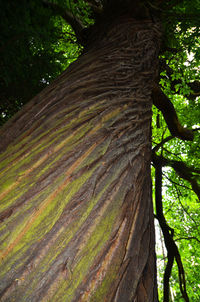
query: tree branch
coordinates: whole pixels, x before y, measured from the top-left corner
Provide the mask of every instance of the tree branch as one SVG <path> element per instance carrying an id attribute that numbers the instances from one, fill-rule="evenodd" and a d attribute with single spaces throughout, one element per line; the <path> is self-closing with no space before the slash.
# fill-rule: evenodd
<path id="1" fill-rule="evenodd" d="M 191 215 L 186 208 L 182 203 L 180 198 L 181 192 L 179 188 L 179 187 L 183 187 L 189 190 L 193 190 L 192 189 L 179 183 L 174 182 L 174 181 L 165 175 L 165 173 L 162 174 L 166 177 L 164 178 L 168 179 L 172 184 L 174 184 L 176 191 L 177 197 L 182 209 L 186 213 L 189 218 L 189 219 L 193 221 L 196 227 L 196 229 L 199 235 L 198 228 L 198 223 L 196 221 Z"/>
<path id="2" fill-rule="evenodd" d="M 191 239 L 198 241 L 196 242 L 200 243 L 200 240 L 197 238 L 193 236 L 191 237 L 180 237 L 175 240 L 175 241 L 186 240 L 193 240 Z"/>
<path id="3" fill-rule="evenodd" d="M 174 0 L 170 1 L 170 2 L 167 6 L 168 10 L 171 9 L 176 6 L 184 2 L 184 0 Z"/>
<path id="4" fill-rule="evenodd" d="M 194 81 L 186 84 L 191 88 L 191 90 L 194 92 L 190 94 L 190 98 L 193 100 L 194 99 L 198 96 L 200 96 L 200 82 L 198 81 Z"/>
<path id="5" fill-rule="evenodd" d="M 194 135 L 192 131 L 186 128 L 182 127 L 179 120 L 174 107 L 170 100 L 169 99 L 162 91 L 158 85 L 155 85 L 152 92 L 153 103 L 162 113 L 164 117 L 170 131 L 172 135 L 183 140 L 193 140 Z"/>
<path id="6" fill-rule="evenodd" d="M 103 9 L 103 5 L 102 5 L 101 1 L 89 0 L 85 0 L 85 2 L 87 2 L 90 7 L 91 7 L 94 12 L 94 13 L 98 14 L 102 13 Z"/>
<path id="7" fill-rule="evenodd" d="M 163 302 L 169 302 L 169 281 L 175 257 L 178 266 L 179 276 L 179 284 L 182 295 L 185 301 L 189 302 L 189 300 L 186 289 L 185 275 L 184 270 L 182 263 L 180 254 L 177 246 L 173 238 L 173 230 L 168 225 L 166 221 L 163 213 L 162 200 L 162 163 L 160 160 L 154 159 L 155 171 L 155 189 L 156 211 L 156 216 L 158 220 L 164 237 L 165 245 L 167 250 L 167 254 L 168 260 L 165 270 L 164 277 L 164 297 Z"/>
<path id="8" fill-rule="evenodd" d="M 44 0 L 42 1 L 44 6 L 51 9 L 54 15 L 58 15 L 60 16 L 71 26 L 75 33 L 78 41 L 81 43 L 82 43 L 84 39 L 83 32 L 84 27 L 81 21 L 69 11 L 65 9 L 59 5 L 55 3 L 50 2 L 46 0 Z"/>
<path id="9" fill-rule="evenodd" d="M 164 144 L 169 141 L 173 139 L 174 138 L 176 137 L 174 136 L 169 136 L 164 139 L 159 143 L 152 149 L 152 152 L 156 152 L 162 147 L 163 147 Z M 200 129 L 200 128 L 196 128 L 191 130 L 193 132 L 199 131 Z"/>
<path id="10" fill-rule="evenodd" d="M 200 200 L 200 187 L 197 182 L 192 173 L 195 173 L 200 174 L 200 170 L 193 167 L 189 167 L 184 163 L 180 161 L 171 160 L 163 157 L 164 156 L 159 156 L 154 153 L 152 153 L 153 164 L 154 163 L 158 162 L 162 163 L 162 166 L 169 166 L 173 168 L 180 177 L 188 181 L 191 185 L 193 190 L 196 194 L 197 195 L 199 200 Z"/>
<path id="11" fill-rule="evenodd" d="M 182 13 L 170 11 L 163 12 L 165 13 L 163 14 L 167 15 L 167 17 L 172 17 L 179 21 L 183 21 L 188 20 L 194 21 L 195 18 L 199 18 L 198 19 L 200 18 L 200 14 L 199 12 L 195 13 Z"/>
<path id="12" fill-rule="evenodd" d="M 152 149 L 153 152 L 157 152 L 165 143 L 173 139 L 174 138 L 176 137 L 173 136 L 169 136 L 164 139 L 159 143 Z"/>

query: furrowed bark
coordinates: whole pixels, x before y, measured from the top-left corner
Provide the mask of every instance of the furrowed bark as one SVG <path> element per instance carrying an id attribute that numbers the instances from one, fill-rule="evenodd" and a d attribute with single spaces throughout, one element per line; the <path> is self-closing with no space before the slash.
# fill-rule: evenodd
<path id="1" fill-rule="evenodd" d="M 160 33 L 155 24 L 144 20 L 140 22 L 130 18 L 121 18 L 117 24 L 110 25 L 107 30 L 107 34 L 93 44 L 88 52 L 83 55 L 54 82 L 28 104 L 1 130 L 0 180 L 1 184 L 0 225 L 1 258 L 0 271 L 0 293 L 1 301 L 62 301 L 91 301 L 100 302 L 157 301 L 155 262 L 153 214 L 151 195 L 150 163 L 151 159 L 151 93 L 157 70 L 157 58 Z"/>

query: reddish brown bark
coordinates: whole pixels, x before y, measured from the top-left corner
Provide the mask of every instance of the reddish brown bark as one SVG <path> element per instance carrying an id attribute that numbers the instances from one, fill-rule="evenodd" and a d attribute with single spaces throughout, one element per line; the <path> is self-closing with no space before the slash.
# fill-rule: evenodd
<path id="1" fill-rule="evenodd" d="M 151 195 L 150 163 L 151 151 L 151 94 L 154 80 L 157 74 L 157 59 L 159 44 L 159 30 L 152 21 L 140 21 L 129 18 L 120 18 L 117 24 L 110 24 L 101 38 L 93 43 L 87 53 L 83 55 L 51 85 L 35 98 L 1 130 L 1 175 L 2 189 L 0 193 L 2 204 L 0 211 L 2 226 L 2 239 L 0 274 L 1 282 L 0 289 L 1 301 L 104 301 L 108 302 L 157 301 L 155 262 L 153 213 Z"/>

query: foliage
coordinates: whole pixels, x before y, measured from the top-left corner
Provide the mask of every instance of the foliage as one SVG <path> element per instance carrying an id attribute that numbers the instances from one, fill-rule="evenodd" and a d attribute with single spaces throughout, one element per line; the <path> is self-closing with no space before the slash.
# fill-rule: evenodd
<path id="1" fill-rule="evenodd" d="M 195 95 L 191 88 L 191 83 L 199 83 L 199 69 L 200 63 L 199 58 L 200 54 L 199 49 L 199 23 L 198 12 L 200 7 L 198 1 L 180 1 L 181 3 L 173 9 L 174 14 L 166 16 L 164 23 L 165 29 L 166 47 L 165 51 L 161 54 L 161 70 L 160 83 L 165 93 L 173 103 L 175 107 L 182 125 L 195 129 L 199 129 L 200 125 L 200 105 L 199 92 Z M 196 280 L 200 280 L 199 268 L 200 262 L 199 252 L 200 242 L 200 216 L 199 199 L 192 190 L 189 182 L 179 177 L 173 169 L 168 167 L 163 170 L 164 193 L 163 202 L 165 216 L 168 223 L 174 230 L 174 239 L 178 245 L 181 255 L 186 274 L 187 286 L 188 295 L 191 301 L 199 301 L 200 291 L 200 283 Z M 194 131 L 195 135 L 192 142 L 181 141 L 175 138 L 168 141 L 161 147 L 159 152 L 163 157 L 174 160 L 182 161 L 191 167 L 199 169 L 200 165 L 199 151 L 200 141 L 200 136 L 198 131 Z M 153 126 L 153 147 L 171 135 L 166 124 L 157 108 L 154 108 Z M 176 265 L 172 272 L 171 283 L 172 301 L 184 301 L 181 296 L 178 286 L 178 273 Z M 163 269 L 166 262 L 160 250 L 161 259 L 163 257 L 163 265 L 158 267 L 160 274 L 163 274 Z M 200 185 L 199 170 L 198 173 L 194 173 L 193 176 Z M 160 298 L 162 298 L 162 285 L 161 283 L 160 294 Z"/>
<path id="2" fill-rule="evenodd" d="M 22 0 L 20 2 L 14 1 L 1 1 L 0 6 L 0 20 L 1 34 L 0 39 L 1 43 L 0 47 L 1 65 L 0 92 L 1 103 L 0 108 L 0 125 L 4 122 L 16 112 L 31 98 L 46 86 L 50 82 L 60 74 L 80 53 L 81 49 L 76 42 L 77 40 L 70 25 L 65 22 L 60 16 L 54 16 L 50 9 L 44 7 L 41 0 L 36 0 L 30 1 Z"/>
<path id="3" fill-rule="evenodd" d="M 200 78 L 199 74 L 200 58 L 199 48 L 200 44 L 200 20 L 199 16 L 200 8 L 200 2 L 195 0 L 187 1 L 172 1 L 149 1 L 144 1 L 144 6 L 150 8 L 153 13 L 161 15 L 162 19 L 164 35 L 160 58 L 160 84 L 164 93 L 172 101 L 182 125 L 194 130 L 194 138 L 192 142 L 182 141 L 172 136 L 160 111 L 154 106 L 153 113 L 153 131 L 152 135 L 153 149 L 160 145 L 156 153 L 170 161 L 183 161 L 191 171 L 191 181 L 184 179 L 171 167 L 163 168 L 163 203 L 165 218 L 170 227 L 174 229 L 174 239 L 179 248 L 186 274 L 187 288 L 189 299 L 195 302 L 199 301 L 200 293 L 200 285 L 197 281 L 200 277 L 199 267 L 200 259 L 198 254 L 200 242 L 200 212 L 198 196 L 193 192 L 191 182 L 193 178 L 200 187 L 200 160 L 199 156 L 200 146 L 200 133 L 194 129 L 200 129 Z M 81 53 L 81 48 L 71 27 L 60 16 L 53 14 L 51 9 L 44 6 L 42 1 L 28 1 L 22 0 L 19 5 L 15 2 L 1 1 L 0 7 L 1 15 L 1 42 L 1 72 L 2 76 L 0 84 L 1 94 L 1 124 L 5 121 L 25 103 L 51 81 L 74 60 Z M 74 16 L 80 19 L 84 27 L 91 25 L 99 9 L 109 3 L 105 1 L 61 0 L 51 2 L 71 11 Z M 183 301 L 179 288 L 177 267 L 175 266 L 172 271 L 171 282 L 172 301 Z M 164 266 L 159 266 L 160 274 L 164 273 Z M 160 288 L 160 294 L 162 299 L 162 292 Z M 157 257 L 163 258 L 161 254 Z"/>
<path id="4" fill-rule="evenodd" d="M 195 27 L 195 21 L 190 25 L 186 19 L 174 25 L 174 31 L 173 42 L 169 45 L 177 48 L 172 51 L 166 50 L 161 56 L 161 72 L 160 83 L 165 93 L 173 103 L 175 107 L 182 125 L 195 129 L 199 129 L 200 125 L 200 101 L 199 96 L 196 97 L 190 87 L 191 82 L 199 81 L 199 27 Z M 200 283 L 196 280 L 200 280 L 199 268 L 200 262 L 199 252 L 200 242 L 200 211 L 198 198 L 192 190 L 189 182 L 180 178 L 172 168 L 167 168 L 163 170 L 164 182 L 164 201 L 163 199 L 165 217 L 169 225 L 175 230 L 174 239 L 177 242 L 186 274 L 188 296 L 193 301 L 199 301 L 200 291 Z M 200 141 L 200 136 L 198 131 L 194 131 L 195 134 L 193 142 L 184 141 L 174 138 L 165 143 L 160 149 L 160 153 L 167 159 L 182 161 L 191 167 L 199 169 L 200 165 L 199 151 Z M 158 109 L 154 107 L 153 126 L 153 147 L 170 136 L 170 134 L 165 121 Z M 172 271 L 171 283 L 172 301 L 184 301 L 181 297 L 178 287 L 178 277 L 177 266 Z M 200 183 L 199 173 L 194 173 L 193 177 Z M 160 274 L 163 274 L 164 263 L 158 267 Z M 162 284 L 160 290 L 160 296 L 162 299 Z"/>

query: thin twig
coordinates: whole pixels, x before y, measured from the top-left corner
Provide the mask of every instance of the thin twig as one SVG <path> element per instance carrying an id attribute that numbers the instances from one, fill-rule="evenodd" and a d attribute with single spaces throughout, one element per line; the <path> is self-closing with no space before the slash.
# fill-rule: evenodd
<path id="1" fill-rule="evenodd" d="M 180 237 L 175 239 L 175 241 L 186 240 L 196 240 L 199 244 L 200 242 L 200 240 L 197 238 L 193 236 L 191 237 Z"/>

